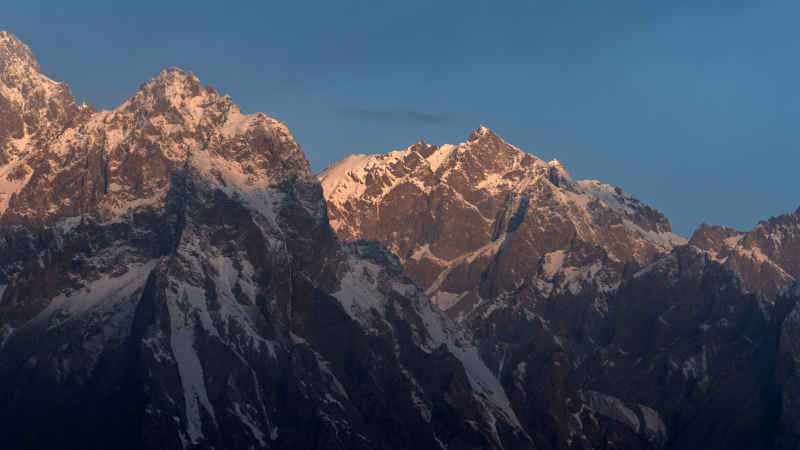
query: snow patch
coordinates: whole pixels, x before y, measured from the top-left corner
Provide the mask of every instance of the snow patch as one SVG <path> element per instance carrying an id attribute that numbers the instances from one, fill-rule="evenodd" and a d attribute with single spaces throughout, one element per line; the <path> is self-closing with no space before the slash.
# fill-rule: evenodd
<path id="1" fill-rule="evenodd" d="M 557 250 L 559 251 L 552 252 L 545 255 L 545 262 L 542 268 L 545 275 L 549 277 L 553 277 L 563 266 L 565 261 L 566 251 L 562 250 Z"/>
<path id="2" fill-rule="evenodd" d="M 667 428 L 660 416 L 655 410 L 645 405 L 639 404 L 638 407 L 642 414 L 643 422 L 643 432 L 651 441 L 654 440 L 662 442 L 666 442 L 667 438 Z"/>
<path id="3" fill-rule="evenodd" d="M 148 262 L 128 265 L 126 273 L 120 275 L 108 274 L 87 283 L 84 287 L 77 291 L 59 295 L 53 298 L 48 306 L 32 320 L 36 321 L 56 316 L 76 317 L 100 305 L 110 307 L 114 304 L 135 297 L 140 294 L 150 273 L 157 263 L 157 259 Z M 51 321 L 50 326 L 52 327 L 63 322 L 62 318 L 55 322 Z"/>
<path id="4" fill-rule="evenodd" d="M 456 148 L 456 146 L 448 144 L 444 144 L 429 156 L 426 159 L 429 165 L 432 172 L 436 172 L 441 165 L 448 160 L 451 155 Z"/>
<path id="5" fill-rule="evenodd" d="M 186 419 L 186 433 L 193 444 L 198 443 L 204 436 L 202 429 L 201 407 L 216 421 L 215 414 L 207 393 L 203 368 L 195 348 L 195 329 L 198 313 L 198 305 L 205 304 L 205 292 L 201 289 L 188 285 L 183 285 L 182 289 L 177 292 L 168 291 L 167 303 L 170 320 L 170 344 L 173 356 L 177 364 L 184 396 Z"/>
<path id="6" fill-rule="evenodd" d="M 458 294 L 445 291 L 439 290 L 432 296 L 431 301 L 442 309 L 446 310 L 459 302 L 467 293 Z"/>
<path id="7" fill-rule="evenodd" d="M 233 405 L 233 413 L 239 418 L 240 422 L 246 426 L 262 447 L 266 447 L 265 435 L 259 428 L 255 420 L 245 411 L 240 403 L 236 402 Z"/>
<path id="8" fill-rule="evenodd" d="M 8 207 L 12 195 L 16 194 L 21 191 L 28 182 L 34 171 L 23 163 L 9 163 L 0 169 L 0 214 L 4 212 Z"/>
<path id="9" fill-rule="evenodd" d="M 340 289 L 332 294 L 340 303 L 351 318 L 362 324 L 368 330 L 373 329 L 373 321 L 376 316 L 383 318 L 385 311 L 385 295 L 379 292 L 374 281 L 381 269 L 377 265 L 359 258 L 352 258 L 348 260 L 349 268 L 340 282 Z"/>
<path id="10" fill-rule="evenodd" d="M 600 392 L 588 390 L 579 391 L 581 398 L 586 404 L 591 409 L 597 413 L 627 425 L 635 432 L 638 433 L 640 429 L 640 424 L 639 419 L 636 413 L 625 405 L 620 399 Z"/>
<path id="11" fill-rule="evenodd" d="M 670 232 L 658 232 L 649 230 L 645 230 L 628 219 L 623 219 L 623 223 L 627 229 L 643 237 L 664 250 L 668 251 L 675 247 L 688 244 L 688 239 Z"/>
<path id="12" fill-rule="evenodd" d="M 376 159 L 375 155 L 354 154 L 350 155 L 326 168 L 318 177 L 323 189 L 324 196 L 328 201 L 338 205 L 346 203 L 349 199 L 361 197 L 366 190 L 366 186 L 363 180 L 366 173 L 365 168 Z"/>
<path id="13" fill-rule="evenodd" d="M 270 179 L 264 174 L 257 174 L 247 173 L 239 161 L 227 159 L 209 151 L 203 150 L 191 154 L 191 164 L 205 175 L 216 188 L 226 193 L 230 198 L 243 200 L 248 207 L 262 216 L 273 228 L 278 229 L 277 217 L 280 204 L 286 195 L 271 187 Z"/>

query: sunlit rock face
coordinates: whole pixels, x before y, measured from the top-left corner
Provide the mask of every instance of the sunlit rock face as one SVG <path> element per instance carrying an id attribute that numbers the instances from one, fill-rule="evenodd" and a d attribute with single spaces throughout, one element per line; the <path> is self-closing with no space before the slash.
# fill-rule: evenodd
<path id="1" fill-rule="evenodd" d="M 420 141 L 406 149 L 385 154 L 350 156 L 328 168 L 319 175 L 328 203 L 331 222 L 341 239 L 375 238 L 397 255 L 410 277 L 419 283 L 441 308 L 458 320 L 465 320 L 477 310 L 499 306 L 494 299 L 514 293 L 526 284 L 533 285 L 541 298 L 592 289 L 606 292 L 615 288 L 626 275 L 687 240 L 671 233 L 668 220 L 661 214 L 619 189 L 593 180 L 574 180 L 559 161 L 545 162 L 508 143 L 486 127 L 480 127 L 462 144 L 437 147 Z"/>
<path id="2" fill-rule="evenodd" d="M 771 299 L 775 298 L 783 286 L 790 282 L 800 279 L 800 209 L 791 214 L 786 214 L 763 221 L 747 232 L 740 232 L 727 227 L 704 225 L 697 229 L 691 239 L 690 244 L 704 251 L 717 261 L 737 273 L 743 282 L 743 286 L 749 291 L 762 293 Z"/>
<path id="3" fill-rule="evenodd" d="M 0 33 L 0 400 L 0 442 L 10 448 L 379 449 L 792 448 L 798 446 L 798 319 L 797 259 L 798 213 L 774 218 L 745 233 L 721 227 L 701 227 L 689 242 L 671 233 L 666 217 L 619 189 L 596 181 L 574 180 L 559 161 L 542 162 L 481 126 L 462 144 L 437 147 L 421 142 L 393 154 L 349 157 L 315 177 L 286 125 L 262 114 L 243 114 L 230 98 L 202 85 L 195 75 L 171 67 L 144 84 L 129 100 L 110 112 L 76 105 L 66 85 L 46 78 L 28 48 L 9 33 Z"/>
<path id="4" fill-rule="evenodd" d="M 75 106 L 67 88 L 44 77 L 27 47 L 5 32 L 0 47 L 2 131 L 0 135 L 0 400 L 0 442 L 9 448 L 362 449 L 387 448 L 534 448 L 496 377 L 481 360 L 470 335 L 434 307 L 403 271 L 395 258 L 373 242 L 342 243 L 329 225 L 323 192 L 287 126 L 262 114 L 244 115 L 230 98 L 202 85 L 194 75 L 174 68 L 163 71 L 115 110 L 101 111 Z"/>
<path id="5" fill-rule="evenodd" d="M 385 154 L 349 156 L 319 173 L 332 225 L 343 240 L 376 239 L 393 252 L 408 273 L 444 311 L 473 332 L 484 360 L 500 380 L 521 422 L 539 448 L 772 448 L 793 443 L 793 357 L 786 308 L 798 297 L 779 293 L 786 283 L 796 279 L 798 213 L 771 219 L 746 234 L 722 227 L 701 227 L 689 241 L 671 233 L 665 216 L 615 187 L 595 181 L 575 180 L 557 159 L 547 163 L 507 143 L 491 131 L 481 126 L 462 144 L 437 147 L 421 141 L 405 149 Z"/>

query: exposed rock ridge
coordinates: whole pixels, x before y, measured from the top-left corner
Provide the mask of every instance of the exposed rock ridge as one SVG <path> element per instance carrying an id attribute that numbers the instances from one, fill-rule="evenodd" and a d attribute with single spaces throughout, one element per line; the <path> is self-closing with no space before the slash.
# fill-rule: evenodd
<path id="1" fill-rule="evenodd" d="M 0 208 L 0 410 L 0 441 L 11 448 L 249 449 L 253 448 L 344 449 L 401 448 L 534 448 L 500 384 L 480 358 L 470 334 L 443 315 L 401 271 L 396 262 L 376 243 L 342 244 L 330 227 L 321 187 L 310 172 L 307 160 L 285 125 L 262 114 L 243 115 L 230 98 L 200 84 L 195 75 L 171 67 L 143 85 L 132 98 L 110 112 L 80 108 L 73 121 L 47 121 L 34 135 L 28 126 L 11 141 L 11 157 L 0 166 L 7 198 Z M 37 89 L 51 86 L 30 63 L 24 72 Z M 24 110 L 29 96 L 14 104 Z M 14 59 L 27 49 L 15 46 Z"/>
<path id="2" fill-rule="evenodd" d="M 194 164 L 208 168 L 218 163 L 215 171 L 230 177 L 235 173 L 239 182 L 250 186 L 276 184 L 293 179 L 309 181 L 312 177 L 307 161 L 285 125 L 262 114 L 244 115 L 228 96 L 219 96 L 213 88 L 204 88 L 193 74 L 172 67 L 142 86 L 132 98 L 113 110 L 86 114 L 82 121 L 50 138 L 26 142 L 15 159 L 9 161 L 2 170 L 8 186 L 5 205 L 0 204 L 1 223 L 53 223 L 62 218 L 93 212 L 108 218 L 145 203 L 156 207 L 163 202 L 169 180 L 169 174 L 191 159 Z"/>
<path id="3" fill-rule="evenodd" d="M 695 231 L 689 243 L 697 248 L 707 252 L 711 257 L 736 273 L 742 280 L 744 288 L 750 292 L 760 292 L 773 299 L 777 296 L 782 286 L 790 282 L 800 279 L 800 208 L 793 213 L 782 215 L 759 223 L 751 230 L 742 232 L 729 228 L 704 224 Z"/>
<path id="4" fill-rule="evenodd" d="M 580 290 L 594 278 L 600 279 L 599 289 L 611 290 L 621 279 L 625 264 L 647 264 L 657 255 L 687 241 L 671 233 L 668 220 L 660 213 L 619 189 L 593 180 L 575 180 L 557 159 L 547 163 L 506 142 L 487 127 L 478 127 L 463 144 L 437 147 L 421 141 L 405 149 L 385 154 L 350 156 L 330 166 L 318 176 L 329 204 L 329 215 L 336 232 L 345 240 L 364 238 L 378 239 L 397 254 L 409 274 L 432 295 L 441 307 L 449 309 L 461 303 L 451 314 L 462 317 L 488 298 L 517 288 L 529 274 L 539 274 L 542 295 L 547 296 L 559 290 Z M 607 259 L 610 263 L 592 268 L 593 258 Z M 500 269 L 510 264 L 514 266 L 507 271 Z M 586 251 L 598 256 L 586 257 Z"/>
<path id="5" fill-rule="evenodd" d="M 63 83 L 57 83 L 41 73 L 41 68 L 28 47 L 9 32 L 1 31 L 0 36 L 0 212 L 4 209 L 12 193 L 19 189 L 26 174 L 26 169 L 14 164 L 25 158 L 28 153 L 39 145 L 40 141 L 52 138 L 72 123 L 80 119 L 81 113 L 88 108 L 77 107 L 68 87 Z"/>

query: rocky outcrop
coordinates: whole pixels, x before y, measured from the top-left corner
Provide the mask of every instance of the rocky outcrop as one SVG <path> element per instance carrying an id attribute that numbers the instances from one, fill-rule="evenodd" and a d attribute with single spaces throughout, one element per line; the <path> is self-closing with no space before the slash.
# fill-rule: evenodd
<path id="1" fill-rule="evenodd" d="M 0 441 L 10 448 L 297 448 L 302 449 L 489 448 L 768 449 L 797 447 L 800 438 L 797 255 L 798 212 L 765 221 L 746 234 L 724 227 L 700 227 L 689 243 L 671 233 L 666 217 L 616 187 L 572 178 L 559 161 L 542 162 L 480 126 L 462 145 L 437 147 L 421 142 L 390 155 L 350 156 L 314 178 L 300 148 L 285 125 L 262 114 L 243 115 L 230 98 L 202 85 L 194 75 L 172 67 L 143 85 L 132 98 L 111 112 L 76 106 L 67 87 L 44 76 L 29 49 L 8 33 L 0 33 L 0 424 Z"/>
<path id="2" fill-rule="evenodd" d="M 800 443 L 800 390 L 800 284 L 795 282 L 786 286 L 780 291 L 776 301 L 776 305 L 773 323 L 778 328 L 777 339 L 777 362 L 773 382 L 781 388 L 775 393 L 780 403 L 780 414 L 775 418 L 777 434 L 775 438 L 776 448 L 786 449 L 797 448 Z"/>
<path id="3" fill-rule="evenodd" d="M 66 84 L 54 82 L 42 74 L 41 68 L 28 47 L 14 36 L 4 31 L 0 31 L 0 146 L 5 147 L 0 154 L 0 165 L 20 152 L 26 138 L 37 138 L 60 132 L 80 115 L 81 108 L 77 107 Z"/>
<path id="4" fill-rule="evenodd" d="M 761 292 L 771 299 L 775 299 L 783 285 L 800 278 L 800 208 L 795 213 L 782 215 L 762 222 L 748 232 L 739 232 L 726 227 L 703 225 L 693 234 L 690 244 L 706 252 L 716 260 L 735 272 L 741 278 L 744 288 L 751 292 Z"/>
<path id="5" fill-rule="evenodd" d="M 557 160 L 547 163 L 509 144 L 489 129 L 480 126 L 463 144 L 437 147 L 421 141 L 407 149 L 386 154 L 350 156 L 326 169 L 319 175 L 329 207 L 330 221 L 342 239 L 370 238 L 379 240 L 398 256 L 409 276 L 420 284 L 435 301 L 453 317 L 463 320 L 495 298 L 512 293 L 526 283 L 533 284 L 539 297 L 557 296 L 567 292 L 574 294 L 586 288 L 602 291 L 612 290 L 629 273 L 653 260 L 656 256 L 687 241 L 671 233 L 669 223 L 663 215 L 617 188 L 591 180 L 575 181 Z"/>
<path id="6" fill-rule="evenodd" d="M 369 449 L 380 448 L 534 448 L 496 377 L 482 362 L 469 334 L 441 313 L 403 273 L 396 259 L 374 242 L 341 243 L 329 225 L 322 190 L 286 126 L 262 114 L 243 115 L 230 98 L 200 84 L 193 74 L 170 68 L 146 84 L 129 100 L 111 112 L 72 107 L 71 98 L 58 104 L 75 113 L 69 120 L 52 119 L 12 130 L 1 143 L 8 157 L 0 168 L 8 201 L 0 209 L 0 424 L 0 439 L 8 448 L 243 448 Z M 1 66 L 29 75 L 33 94 L 55 86 L 42 75 L 26 47 L 5 33 Z M 2 99 L 27 109 L 28 96 L 6 96 L 13 87 L 3 78 Z"/>
<path id="7" fill-rule="evenodd" d="M 747 234 L 723 227 L 701 227 L 688 242 L 671 234 L 667 218 L 616 188 L 593 181 L 575 181 L 558 161 L 546 163 L 512 146 L 487 129 L 478 128 L 463 145 L 436 147 L 420 142 L 404 150 L 383 155 L 351 156 L 320 173 L 332 223 L 342 239 L 375 238 L 395 252 L 406 270 L 440 306 L 474 333 L 485 363 L 497 374 L 522 424 L 539 448 L 631 448 L 638 449 L 737 448 L 793 448 L 797 441 L 795 409 L 795 361 L 791 315 L 796 296 L 781 285 L 793 279 L 794 237 L 800 229 L 793 214 L 769 220 Z"/>

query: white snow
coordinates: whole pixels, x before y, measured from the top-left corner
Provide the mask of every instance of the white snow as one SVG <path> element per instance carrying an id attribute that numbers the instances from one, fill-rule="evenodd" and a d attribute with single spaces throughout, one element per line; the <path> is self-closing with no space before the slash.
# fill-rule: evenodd
<path id="1" fill-rule="evenodd" d="M 505 240 L 505 232 L 495 240 L 491 241 L 482 247 L 476 250 L 460 256 L 451 260 L 447 261 L 447 267 L 440 274 L 437 278 L 425 292 L 429 296 L 433 295 L 436 293 L 452 271 L 460 265 L 466 263 L 471 263 L 482 256 L 495 254 L 500 248 Z"/>
<path id="2" fill-rule="evenodd" d="M 543 266 L 543 271 L 546 276 L 551 277 L 555 275 L 563 266 L 565 261 L 566 251 L 562 250 L 557 250 L 559 251 L 552 252 L 545 255 L 545 262 Z"/>
<path id="3" fill-rule="evenodd" d="M 233 412 L 239 419 L 250 431 L 262 447 L 266 447 L 265 435 L 259 428 L 256 422 L 246 410 L 247 406 L 243 407 L 239 402 L 233 402 Z"/>
<path id="4" fill-rule="evenodd" d="M 327 200 L 336 204 L 344 204 L 348 199 L 360 197 L 366 189 L 366 185 L 363 182 L 364 171 L 367 165 L 375 160 L 375 155 L 354 154 L 346 157 L 338 162 L 331 165 L 322 172 L 318 177 L 323 189 L 324 195 Z"/>
<path id="5" fill-rule="evenodd" d="M 668 255 L 658 259 L 650 264 L 645 266 L 633 275 L 633 278 L 638 278 L 647 274 L 654 271 L 659 270 L 669 269 L 676 264 L 676 258 L 672 255 Z"/>
<path id="6" fill-rule="evenodd" d="M 4 325 L 0 327 L 0 349 L 2 349 L 7 341 L 14 332 L 16 330 L 8 324 L 4 324 Z"/>
<path id="7" fill-rule="evenodd" d="M 33 170 L 26 166 L 24 162 L 18 163 L 15 161 L 0 167 L 0 214 L 4 212 L 8 207 L 9 201 L 12 195 L 18 193 L 27 183 L 33 174 Z M 17 170 L 25 170 L 25 175 L 17 179 L 10 179 L 11 175 Z"/>
<path id="8" fill-rule="evenodd" d="M 650 242 L 660 247 L 666 251 L 670 250 L 674 247 L 684 245 L 688 243 L 688 239 L 670 232 L 657 232 L 649 230 L 645 230 L 628 219 L 623 219 L 623 223 L 627 229 L 642 236 Z"/>
<path id="9" fill-rule="evenodd" d="M 330 363 L 323 358 L 320 354 L 314 351 L 318 365 L 319 370 L 328 377 L 327 384 L 333 386 L 338 394 L 347 399 L 349 399 L 349 395 L 339 380 L 334 373 L 330 368 Z"/>
<path id="10" fill-rule="evenodd" d="M 657 439 L 662 441 L 666 441 L 667 435 L 667 428 L 660 416 L 655 410 L 645 405 L 639 404 L 638 406 L 642 414 L 643 420 L 643 430 L 650 440 Z"/>
<path id="11" fill-rule="evenodd" d="M 393 151 L 386 154 L 356 154 L 350 155 L 330 165 L 317 176 L 322 186 L 325 198 L 328 202 L 338 206 L 344 205 L 350 200 L 362 197 L 366 190 L 366 176 L 371 174 L 385 180 L 389 180 L 390 184 L 384 188 L 378 197 L 382 198 L 396 186 L 405 182 L 409 182 L 416 185 L 426 193 L 430 189 L 420 182 L 414 174 L 398 178 L 390 173 L 390 167 L 398 163 L 411 154 L 413 145 L 405 149 Z M 442 164 L 448 160 L 458 147 L 446 144 L 440 147 L 425 159 L 425 164 L 431 171 L 436 172 Z"/>
<path id="12" fill-rule="evenodd" d="M 236 336 L 236 342 L 230 342 L 240 354 L 246 353 L 239 340 L 240 336 L 245 339 L 245 344 L 254 349 L 258 350 L 262 348 L 266 349 L 270 357 L 276 358 L 276 342 L 264 338 L 256 330 L 256 326 L 247 310 L 248 306 L 241 305 L 233 293 L 236 285 L 253 302 L 257 293 L 257 288 L 252 280 L 253 274 L 253 268 L 244 255 L 239 254 L 242 270 L 237 270 L 232 259 L 218 254 L 210 248 L 207 253 L 209 265 L 218 273 L 214 278 L 216 293 L 222 301 L 219 301 L 219 308 L 216 312 L 225 325 L 221 328 L 226 331 L 233 330 L 242 331 L 241 335 Z M 218 332 L 214 326 L 213 333 Z"/>
<path id="13" fill-rule="evenodd" d="M 364 277 L 366 272 L 374 281 L 381 269 L 377 265 L 359 258 L 349 258 L 348 263 L 349 267 L 340 283 L 340 289 L 332 295 L 342 304 L 345 311 L 355 320 L 362 324 L 366 330 L 374 330 L 373 320 L 377 317 L 383 318 L 385 311 L 385 295 L 379 292 L 376 286 Z"/>
<path id="14" fill-rule="evenodd" d="M 487 407 L 499 407 L 498 411 L 514 426 L 521 428 L 519 421 L 510 405 L 510 402 L 496 377 L 480 358 L 477 348 L 471 343 L 467 334 L 430 302 L 420 302 L 419 307 L 419 312 L 431 338 L 429 346 L 431 350 L 445 344 L 453 355 L 460 360 L 466 371 L 473 388 L 483 400 Z"/>
<path id="15" fill-rule="evenodd" d="M 170 320 L 170 346 L 177 365 L 182 386 L 185 405 L 186 421 L 186 431 L 192 443 L 198 443 L 204 436 L 202 429 L 201 408 L 215 421 L 215 414 L 207 393 L 203 368 L 195 348 L 195 329 L 198 306 L 205 304 L 205 295 L 204 291 L 196 287 L 184 284 L 178 292 L 168 291 L 167 303 Z"/>
<path id="16" fill-rule="evenodd" d="M 27 99 L 32 97 L 39 93 L 43 94 L 46 102 L 55 95 L 62 86 L 61 84 L 49 78 L 37 70 L 33 56 L 28 50 L 28 55 L 20 55 L 13 52 L 6 52 L 9 59 L 4 61 L 5 65 L 4 72 L 8 77 L 22 81 L 22 84 L 33 87 L 37 92 L 29 92 L 22 88 L 9 88 L 4 83 L 0 83 L 0 94 L 8 100 L 27 110 L 25 107 L 27 103 Z M 0 40 L 0 45 L 6 46 L 10 44 L 11 37 L 5 34 Z"/>
<path id="17" fill-rule="evenodd" d="M 428 353 L 444 344 L 454 356 L 459 359 L 466 370 L 470 383 L 477 395 L 476 399 L 490 411 L 501 415 L 514 426 L 521 429 L 520 424 L 499 382 L 480 358 L 477 349 L 471 342 L 467 334 L 430 301 L 421 295 L 413 286 L 402 289 L 402 293 L 414 301 L 416 311 L 424 324 L 424 331 L 417 337 L 419 346 Z M 362 324 L 366 330 L 375 332 L 375 321 L 380 320 L 390 326 L 385 320 L 387 296 L 379 291 L 373 280 L 377 280 L 380 268 L 372 263 L 353 257 L 348 260 L 349 267 L 341 282 L 340 289 L 333 294 L 352 318 Z M 494 415 L 486 418 L 495 423 Z M 499 435 L 495 428 L 495 436 L 499 443 Z M 394 283 L 393 287 L 398 290 L 400 284 Z"/>
<path id="18" fill-rule="evenodd" d="M 431 154 L 426 159 L 432 172 L 436 172 L 441 165 L 448 159 L 456 148 L 456 146 L 448 144 L 444 144 Z"/>
<path id="19" fill-rule="evenodd" d="M 638 433 L 640 429 L 640 423 L 638 417 L 635 412 L 626 406 L 620 399 L 600 392 L 588 390 L 580 391 L 581 397 L 588 407 L 599 414 L 618 421 L 629 426 L 633 431 Z"/>
<path id="20" fill-rule="evenodd" d="M 773 263 L 771 259 L 761 251 L 760 247 L 745 248 L 740 246 L 736 249 L 739 253 L 747 256 L 756 261 L 763 263 Z"/>
<path id="21" fill-rule="evenodd" d="M 224 158 L 207 150 L 201 150 L 191 154 L 190 160 L 193 166 L 206 176 L 209 182 L 214 184 L 216 188 L 227 194 L 230 198 L 242 200 L 252 210 L 262 216 L 273 229 L 278 229 L 277 217 L 279 206 L 286 195 L 271 187 L 271 182 L 265 174 L 257 174 L 246 173 L 240 162 Z"/>
<path id="22" fill-rule="evenodd" d="M 118 276 L 105 275 L 95 280 L 87 282 L 85 286 L 79 290 L 68 294 L 62 294 L 53 298 L 47 307 L 31 321 L 45 320 L 57 314 L 59 316 L 65 315 L 70 318 L 75 317 L 99 305 L 110 307 L 114 304 L 137 296 L 142 290 L 148 276 L 158 261 L 152 260 L 148 262 L 128 265 L 126 273 Z M 51 321 L 50 327 L 61 323 Z"/>
<path id="23" fill-rule="evenodd" d="M 466 292 L 459 294 L 449 292 L 441 290 L 437 290 L 430 300 L 444 310 L 448 309 L 460 301 L 466 294 Z"/>
<path id="24" fill-rule="evenodd" d="M 512 372 L 514 386 L 516 387 L 519 392 L 523 393 L 527 393 L 527 363 L 523 361 L 518 363 Z"/>
<path id="25" fill-rule="evenodd" d="M 744 238 L 744 234 L 738 234 L 727 238 L 723 241 L 725 245 L 732 248 L 738 245 L 740 241 Z"/>
<path id="26" fill-rule="evenodd" d="M 587 242 L 604 246 L 602 237 L 593 226 L 597 213 L 594 208 L 608 209 L 616 215 L 630 238 L 634 257 L 641 262 L 650 256 L 649 252 L 652 247 L 661 252 L 666 252 L 677 246 L 687 244 L 689 240 L 673 233 L 646 229 L 634 222 L 645 205 L 630 195 L 610 185 L 594 180 L 574 181 L 558 159 L 546 163 L 535 157 L 533 167 L 522 168 L 521 162 L 525 155 L 520 149 L 519 154 L 501 171 L 491 171 L 474 184 L 473 188 L 494 195 L 512 192 L 517 200 L 524 197 L 532 199 L 529 208 L 536 209 L 536 214 L 566 215 L 566 219 L 574 224 L 579 237 Z M 345 210 L 353 205 L 346 206 L 350 200 L 359 199 L 370 205 L 378 205 L 383 196 L 402 183 L 415 183 L 424 192 L 430 192 L 432 187 L 421 185 L 423 172 L 397 177 L 390 171 L 391 165 L 402 164 L 402 160 L 411 150 L 409 149 L 374 155 L 352 155 L 330 166 L 318 176 L 323 186 L 324 194 L 329 203 Z M 446 308 L 458 302 L 458 294 L 438 291 L 452 270 L 477 257 L 498 252 L 504 240 L 502 236 L 478 249 L 447 261 L 434 257 L 427 244 L 414 250 L 410 258 L 417 260 L 426 258 L 443 268 L 426 292 L 439 305 Z M 563 269 L 565 249 L 554 249 L 544 262 L 543 269 L 545 275 L 551 277 L 563 272 L 565 276 L 565 286 L 574 293 L 582 289 L 582 282 L 588 281 L 602 271 L 602 267 Z M 477 145 L 476 141 L 467 141 L 456 146 L 444 145 L 427 158 L 428 167 L 435 171 L 456 154 L 464 154 Z M 550 186 L 548 191 L 564 208 L 553 211 L 550 207 L 536 206 L 542 190 Z M 330 224 L 339 231 L 347 230 L 353 237 L 361 234 L 357 223 L 347 223 L 336 216 Z M 379 180 L 381 192 L 365 196 L 367 174 Z M 567 184 L 555 186 L 545 181 L 552 168 L 558 169 Z M 457 192 L 451 192 L 455 200 L 481 214 L 481 211 Z M 608 292 L 618 285 L 610 272 L 608 281 L 601 280 L 601 289 Z M 458 163 L 438 175 L 445 183 L 450 173 L 460 170 Z M 614 248 L 606 248 L 613 261 L 623 261 L 623 256 L 616 255 Z M 537 280 L 542 292 L 552 292 L 554 286 L 546 286 L 546 281 Z M 476 131 L 480 136 L 489 132 L 484 126 Z M 512 172 L 521 170 L 522 175 L 506 176 Z M 489 225 L 495 219 L 484 217 Z"/>

